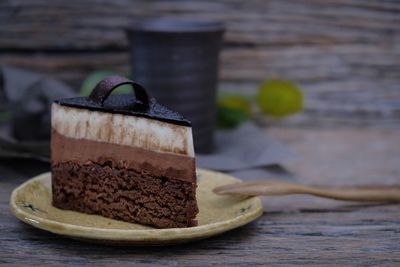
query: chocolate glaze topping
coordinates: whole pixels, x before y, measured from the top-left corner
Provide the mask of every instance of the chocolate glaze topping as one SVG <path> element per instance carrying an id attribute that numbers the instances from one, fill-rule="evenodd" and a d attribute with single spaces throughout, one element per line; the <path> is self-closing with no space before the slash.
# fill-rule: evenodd
<path id="1" fill-rule="evenodd" d="M 85 97 L 71 98 L 56 100 L 55 103 L 65 106 L 86 109 L 103 112 L 121 114 L 133 116 L 143 117 L 185 126 L 191 126 L 191 123 L 178 113 L 171 110 L 157 103 L 155 99 L 149 97 L 145 89 L 137 83 L 119 76 L 109 76 L 97 84 L 89 97 Z M 109 96 L 111 92 L 118 87 L 125 84 L 131 84 L 135 93 L 135 99 L 129 94 Z"/>

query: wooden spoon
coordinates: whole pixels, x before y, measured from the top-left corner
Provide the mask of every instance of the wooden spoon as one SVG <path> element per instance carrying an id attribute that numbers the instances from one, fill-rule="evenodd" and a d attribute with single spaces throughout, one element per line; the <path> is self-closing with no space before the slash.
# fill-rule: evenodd
<path id="1" fill-rule="evenodd" d="M 260 180 L 258 181 L 237 183 L 229 185 L 218 187 L 213 190 L 214 193 L 222 195 L 245 195 L 249 196 L 264 195 L 272 196 L 281 195 L 306 194 L 325 198 L 348 201 L 377 202 L 400 202 L 400 186 L 380 186 L 358 187 L 342 187 L 338 188 L 334 187 L 330 188 L 324 187 L 325 188 L 320 187 L 308 186 L 272 180 Z"/>

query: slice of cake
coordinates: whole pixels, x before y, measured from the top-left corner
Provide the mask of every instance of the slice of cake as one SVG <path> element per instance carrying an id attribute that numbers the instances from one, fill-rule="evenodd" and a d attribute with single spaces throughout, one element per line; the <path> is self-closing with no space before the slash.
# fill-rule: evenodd
<path id="1" fill-rule="evenodd" d="M 88 98 L 84 97 L 58 100 L 53 103 L 52 110 L 51 158 L 53 203 L 55 207 L 92 214 L 96 214 L 119 220 L 150 225 L 160 228 L 187 227 L 198 225 L 195 219 L 198 210 L 195 193 L 196 188 L 195 162 L 191 124 L 180 115 L 159 104 L 153 99 L 149 99 L 145 90 L 138 84 L 119 76 L 111 76 L 99 83 Z M 135 95 L 116 95 L 109 96 L 112 90 L 123 84 L 131 84 L 135 90 Z"/>

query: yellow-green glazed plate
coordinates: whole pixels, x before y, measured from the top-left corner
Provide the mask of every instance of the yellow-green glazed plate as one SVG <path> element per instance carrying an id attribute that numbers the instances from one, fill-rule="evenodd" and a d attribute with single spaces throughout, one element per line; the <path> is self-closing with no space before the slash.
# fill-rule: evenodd
<path id="1" fill-rule="evenodd" d="M 28 180 L 13 191 L 10 201 L 10 209 L 16 217 L 26 223 L 41 229 L 75 239 L 99 243 L 121 245 L 161 245 L 181 243 L 205 238 L 225 232 L 249 223 L 259 217 L 263 211 L 261 200 L 257 197 L 246 198 L 227 196 L 219 196 L 213 193 L 212 189 L 218 186 L 240 181 L 231 176 L 217 172 L 197 169 L 198 179 L 197 198 L 199 209 L 197 218 L 199 226 L 186 228 L 158 229 L 147 226 L 109 219 L 104 217 L 63 210 L 53 207 L 51 203 L 52 198 L 51 191 L 51 173 L 45 173 Z"/>

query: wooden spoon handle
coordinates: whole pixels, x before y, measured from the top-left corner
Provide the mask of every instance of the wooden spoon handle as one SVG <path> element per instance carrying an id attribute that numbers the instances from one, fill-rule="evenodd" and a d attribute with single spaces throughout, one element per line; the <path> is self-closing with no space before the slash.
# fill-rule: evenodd
<path id="1" fill-rule="evenodd" d="M 276 181 L 261 180 L 263 181 L 246 182 L 218 187 L 213 190 L 216 194 L 231 195 L 246 195 L 250 196 L 261 195 L 281 195 L 304 194 L 316 196 L 325 198 L 348 201 L 382 202 L 400 202 L 400 186 L 386 186 L 364 187 L 353 187 L 331 188 L 322 188 L 309 186 L 305 186 L 296 184 Z"/>

